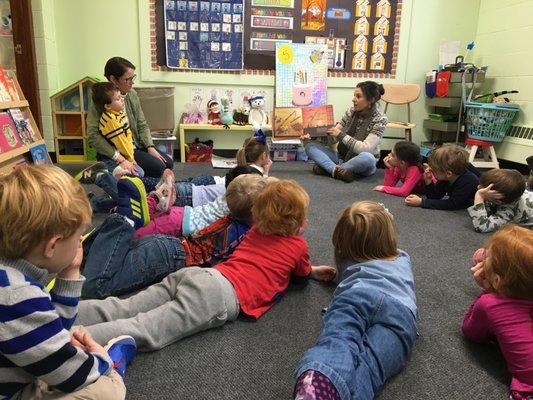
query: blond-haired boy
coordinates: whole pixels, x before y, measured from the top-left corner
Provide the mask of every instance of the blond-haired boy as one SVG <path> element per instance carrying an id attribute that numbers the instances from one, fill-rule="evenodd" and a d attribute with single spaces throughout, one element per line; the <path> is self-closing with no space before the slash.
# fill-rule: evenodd
<path id="1" fill-rule="evenodd" d="M 97 399 L 124 399 L 125 388 L 121 377 L 113 367 L 117 352 L 129 359 L 135 354 L 135 346 L 132 338 L 119 340 L 107 351 L 93 340 L 87 332 L 68 333 L 77 315 L 78 300 L 84 280 L 79 271 L 82 256 L 81 235 L 91 220 L 91 209 L 81 185 L 59 168 L 48 166 L 29 166 L 0 177 L 0 208 L 2 212 L 0 224 L 0 362 L 3 368 L 0 377 L 0 398 L 41 399 L 57 398 L 58 392 L 73 393 L 60 398 L 70 399 L 86 396 Z M 55 274 L 54 288 L 47 294 L 44 287 Z"/>
<path id="2" fill-rule="evenodd" d="M 445 144 L 432 152 L 428 159 L 428 164 L 424 164 L 425 169 L 424 174 L 425 192 L 427 197 L 423 198 L 416 195 L 410 195 L 406 197 L 405 204 L 409 206 L 426 208 L 431 209 L 450 210 L 465 209 L 472 205 L 479 180 L 479 172 L 468 162 L 468 152 L 461 147 L 451 144 Z M 433 182 L 435 177 L 438 182 Z"/>

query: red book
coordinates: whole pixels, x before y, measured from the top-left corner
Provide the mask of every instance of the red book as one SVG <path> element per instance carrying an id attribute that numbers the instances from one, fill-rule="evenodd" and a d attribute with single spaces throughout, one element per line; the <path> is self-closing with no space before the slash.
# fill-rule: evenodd
<path id="1" fill-rule="evenodd" d="M 7 152 L 19 147 L 23 145 L 14 122 L 8 112 L 0 112 L 0 152 Z"/>
<path id="2" fill-rule="evenodd" d="M 20 100 L 16 87 L 12 78 L 8 75 L 7 71 L 0 67 L 0 82 L 7 92 L 11 100 L 9 101 L 15 101 Z"/>

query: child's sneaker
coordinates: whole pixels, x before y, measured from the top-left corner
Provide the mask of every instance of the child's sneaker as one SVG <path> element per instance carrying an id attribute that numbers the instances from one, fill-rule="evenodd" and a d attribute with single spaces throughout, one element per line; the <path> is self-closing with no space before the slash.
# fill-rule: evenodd
<path id="1" fill-rule="evenodd" d="M 137 352 L 135 340 L 130 336 L 124 335 L 113 339 L 109 341 L 105 347 L 104 347 L 107 352 L 113 363 L 113 367 L 124 379 L 126 367 L 131 361 L 133 359 Z"/>
<path id="2" fill-rule="evenodd" d="M 175 202 L 176 198 L 176 191 L 175 180 L 173 172 L 169 169 L 165 169 L 162 177 L 158 184 L 156 185 L 156 189 L 153 193 L 157 202 L 157 210 L 162 213 L 166 213 Z"/>
<path id="3" fill-rule="evenodd" d="M 126 176 L 118 180 L 117 186 L 119 198 L 118 204 L 116 212 L 128 218 L 134 222 L 136 230 L 148 224 L 150 220 L 146 193 L 145 188 L 142 182 L 139 178 Z"/>
<path id="4" fill-rule="evenodd" d="M 102 173 L 107 172 L 107 168 L 104 162 L 97 162 L 84 169 L 77 174 L 74 178 L 78 181 L 83 184 L 95 184 L 95 180 L 98 174 L 98 173 Z"/>

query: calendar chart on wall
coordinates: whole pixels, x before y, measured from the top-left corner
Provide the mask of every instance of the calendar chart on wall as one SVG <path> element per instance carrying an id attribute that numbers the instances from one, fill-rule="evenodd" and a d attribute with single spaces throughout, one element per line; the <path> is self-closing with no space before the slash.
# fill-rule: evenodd
<path id="1" fill-rule="evenodd" d="M 166 65 L 171 68 L 198 69 L 238 70 L 243 69 L 243 17 L 244 5 L 243 0 L 193 1 L 164 0 L 164 9 L 165 38 L 166 48 Z"/>

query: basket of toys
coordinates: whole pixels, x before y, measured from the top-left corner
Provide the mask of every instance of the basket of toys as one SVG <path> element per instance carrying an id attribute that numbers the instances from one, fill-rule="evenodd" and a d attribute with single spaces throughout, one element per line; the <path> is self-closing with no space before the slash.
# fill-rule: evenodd
<path id="1" fill-rule="evenodd" d="M 519 105 L 506 103 L 489 103 L 465 102 L 466 116 L 466 132 L 468 137 L 481 140 L 493 142 L 502 142 L 514 119 L 519 110 Z"/>
<path id="2" fill-rule="evenodd" d="M 212 157 L 213 153 L 213 141 L 211 140 L 205 142 L 201 142 L 196 137 L 195 142 L 187 144 L 186 148 L 186 162 L 211 162 Z"/>

